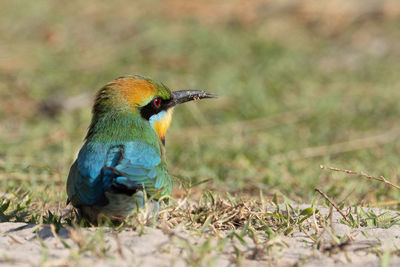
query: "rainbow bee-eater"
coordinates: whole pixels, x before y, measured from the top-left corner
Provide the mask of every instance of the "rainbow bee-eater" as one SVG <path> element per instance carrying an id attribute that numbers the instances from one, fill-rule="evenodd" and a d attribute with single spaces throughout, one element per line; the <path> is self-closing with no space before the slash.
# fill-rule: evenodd
<path id="1" fill-rule="evenodd" d="M 77 158 L 71 167 L 67 183 L 68 200 L 78 211 L 81 217 L 95 224 L 101 216 L 105 216 L 116 222 L 122 221 L 129 215 L 142 208 L 147 198 L 150 202 L 152 211 L 158 211 L 160 201 L 170 195 L 172 184 L 166 165 L 165 134 L 170 125 L 174 107 L 179 104 L 198 99 L 215 97 L 215 95 L 207 92 L 194 90 L 172 91 L 166 86 L 150 79 L 139 76 L 120 77 L 106 85 L 97 93 L 92 113 L 92 120 L 84 144 L 80 150 Z"/>

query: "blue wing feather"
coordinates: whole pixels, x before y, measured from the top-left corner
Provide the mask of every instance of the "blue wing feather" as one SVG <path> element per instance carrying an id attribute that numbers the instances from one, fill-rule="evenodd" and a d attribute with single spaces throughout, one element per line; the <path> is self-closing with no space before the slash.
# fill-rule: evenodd
<path id="1" fill-rule="evenodd" d="M 107 154 L 109 147 L 99 143 L 86 143 L 79 152 L 78 157 L 74 164 L 72 165 L 67 182 L 67 192 L 71 201 L 74 206 L 87 205 L 92 205 L 101 202 L 103 200 L 103 185 L 110 182 L 102 178 L 102 170 L 107 158 Z"/>
<path id="2" fill-rule="evenodd" d="M 71 168 L 67 184 L 67 191 L 70 199 L 74 206 L 87 205 L 103 205 L 107 203 L 104 192 L 110 190 L 113 185 L 122 185 L 127 188 L 137 188 L 143 186 L 157 189 L 166 188 L 167 193 L 170 193 L 170 179 L 165 164 L 161 160 L 161 156 L 160 151 L 149 144 L 141 141 L 134 141 L 115 146 L 96 143 L 86 143 L 82 148 L 76 161 Z"/>
<path id="3" fill-rule="evenodd" d="M 136 188 L 143 185 L 148 193 L 155 193 L 161 189 L 166 189 L 165 193 L 170 193 L 170 178 L 167 172 L 166 165 L 161 160 L 161 155 L 160 150 L 143 142 L 129 142 L 124 147 L 124 155 L 123 157 L 115 168 L 121 175 L 121 176 L 115 179 L 113 183 L 129 188 Z"/>

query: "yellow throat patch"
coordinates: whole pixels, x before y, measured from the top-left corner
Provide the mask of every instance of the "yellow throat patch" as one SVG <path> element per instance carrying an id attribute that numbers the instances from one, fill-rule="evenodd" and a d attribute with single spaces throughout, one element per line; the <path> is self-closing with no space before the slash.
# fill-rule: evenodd
<path id="1" fill-rule="evenodd" d="M 165 140 L 165 134 L 170 125 L 172 117 L 173 112 L 173 108 L 171 108 L 166 111 L 162 111 L 159 113 L 150 117 L 150 122 L 152 126 L 157 133 L 161 141 Z"/>

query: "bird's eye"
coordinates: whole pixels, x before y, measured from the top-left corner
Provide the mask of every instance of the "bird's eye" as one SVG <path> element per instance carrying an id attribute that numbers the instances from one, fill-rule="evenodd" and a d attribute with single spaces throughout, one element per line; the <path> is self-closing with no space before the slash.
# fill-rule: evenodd
<path id="1" fill-rule="evenodd" d="M 153 103 L 156 108 L 159 108 L 161 104 L 161 99 L 158 97 L 154 99 Z"/>

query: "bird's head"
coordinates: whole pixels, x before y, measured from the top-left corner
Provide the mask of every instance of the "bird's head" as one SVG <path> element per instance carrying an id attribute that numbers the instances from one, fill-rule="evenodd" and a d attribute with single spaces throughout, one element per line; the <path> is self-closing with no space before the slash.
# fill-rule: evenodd
<path id="1" fill-rule="evenodd" d="M 120 77 L 109 83 L 100 90 L 97 95 L 94 107 L 94 114 L 100 114 L 109 111 L 111 106 L 114 112 L 128 112 L 138 116 L 147 121 L 157 133 L 161 141 L 164 143 L 166 130 L 168 129 L 172 118 L 173 109 L 176 105 L 190 101 L 205 98 L 214 98 L 216 95 L 204 91 L 192 90 L 172 91 L 162 83 L 158 83 L 150 79 L 139 76 Z"/>

